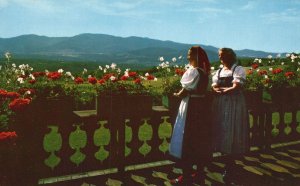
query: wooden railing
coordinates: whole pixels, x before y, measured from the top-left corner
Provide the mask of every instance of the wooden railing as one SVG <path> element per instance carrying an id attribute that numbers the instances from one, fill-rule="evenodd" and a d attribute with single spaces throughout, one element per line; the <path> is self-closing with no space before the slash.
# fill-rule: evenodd
<path id="1" fill-rule="evenodd" d="M 111 106 L 107 108 L 110 111 L 108 115 L 103 116 L 95 110 L 75 111 L 68 107 L 68 101 L 64 100 L 59 100 L 55 103 L 51 103 L 44 102 L 33 105 L 31 110 L 22 113 L 17 117 L 17 121 L 14 127 L 19 134 L 18 146 L 20 147 L 15 161 L 21 162 L 17 172 L 20 177 L 22 183 L 35 184 L 38 178 L 45 178 L 66 175 L 83 172 L 113 168 L 117 168 L 119 175 L 123 175 L 125 171 L 125 166 L 131 165 L 169 159 L 168 152 L 168 145 L 171 137 L 174 120 L 176 113 L 176 109 L 168 110 L 161 106 L 153 106 L 151 112 L 145 112 L 139 111 L 139 108 L 131 108 L 123 98 L 110 99 Z M 269 148 L 271 144 L 279 142 L 285 142 L 300 139 L 300 109 L 299 102 L 291 104 L 283 103 L 279 104 L 250 101 L 252 102 L 248 102 L 251 127 L 250 134 L 252 146 L 257 146 L 262 149 Z M 133 109 L 130 115 L 124 115 L 124 109 Z M 287 115 L 292 120 L 286 121 Z M 274 123 L 277 116 L 279 123 Z"/>

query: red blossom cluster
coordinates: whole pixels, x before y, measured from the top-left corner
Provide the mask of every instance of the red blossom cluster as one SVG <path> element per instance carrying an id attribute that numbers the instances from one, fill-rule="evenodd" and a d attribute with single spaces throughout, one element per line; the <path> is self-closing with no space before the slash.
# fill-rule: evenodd
<path id="1" fill-rule="evenodd" d="M 15 131 L 11 132 L 0 132 L 0 141 L 3 142 L 11 141 L 16 139 L 17 137 L 17 135 Z"/>
<path id="2" fill-rule="evenodd" d="M 284 71 L 280 68 L 276 68 L 278 69 L 273 69 L 272 72 L 272 74 L 278 74 Z"/>
<path id="3" fill-rule="evenodd" d="M 48 78 L 52 80 L 56 80 L 60 78 L 61 78 L 62 74 L 58 72 L 49 72 L 47 75 Z"/>
<path id="4" fill-rule="evenodd" d="M 36 78 L 45 76 L 47 74 L 44 72 L 33 72 L 32 75 Z"/>
<path id="5" fill-rule="evenodd" d="M 256 69 L 260 66 L 256 63 L 255 63 L 251 65 L 252 67 L 252 69 Z"/>
<path id="6" fill-rule="evenodd" d="M 284 74 L 286 78 L 287 77 L 289 79 L 293 78 L 295 75 L 295 73 L 293 72 L 287 72 Z"/>
<path id="7" fill-rule="evenodd" d="M 9 108 L 14 111 L 15 111 L 15 112 L 24 110 L 29 104 L 30 104 L 31 100 L 27 98 L 18 98 L 16 99 L 15 99 L 11 102 L 9 104 Z"/>
<path id="8" fill-rule="evenodd" d="M 154 80 L 156 78 L 152 75 L 148 75 L 147 78 L 147 80 Z"/>
<path id="9" fill-rule="evenodd" d="M 261 70 L 257 73 L 259 73 L 259 75 L 267 75 L 269 73 L 265 70 Z"/>
<path id="10" fill-rule="evenodd" d="M 175 68 L 175 73 L 180 76 L 184 76 L 182 75 L 186 72 L 184 71 L 186 70 L 182 69 L 177 68 L 176 70 Z"/>
<path id="11" fill-rule="evenodd" d="M 97 79 L 94 77 L 89 77 L 88 80 L 88 82 L 92 84 L 96 84 L 97 83 Z"/>
<path id="12" fill-rule="evenodd" d="M 77 84 L 82 84 L 84 82 L 83 78 L 79 77 L 75 78 L 74 82 Z"/>

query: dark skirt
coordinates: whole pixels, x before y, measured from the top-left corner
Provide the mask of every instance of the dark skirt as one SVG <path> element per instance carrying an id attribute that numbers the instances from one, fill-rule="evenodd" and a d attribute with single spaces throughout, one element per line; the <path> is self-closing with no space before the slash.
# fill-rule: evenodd
<path id="1" fill-rule="evenodd" d="M 211 109 L 211 103 L 208 97 L 203 98 L 197 97 L 191 97 L 188 104 L 187 114 L 185 127 L 183 141 L 182 156 L 182 160 L 187 163 L 192 163 L 197 164 L 205 162 L 211 160 L 212 154 L 212 138 Z"/>

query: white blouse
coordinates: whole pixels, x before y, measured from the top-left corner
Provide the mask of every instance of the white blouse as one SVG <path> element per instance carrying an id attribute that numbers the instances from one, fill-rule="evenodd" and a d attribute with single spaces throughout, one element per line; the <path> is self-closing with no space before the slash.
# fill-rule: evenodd
<path id="1" fill-rule="evenodd" d="M 232 83 L 238 83 L 243 84 L 246 79 L 246 73 L 243 67 L 241 66 L 237 66 L 233 74 L 233 79 Z M 231 69 L 226 69 L 222 68 L 220 73 L 220 77 L 228 77 L 232 75 L 232 71 L 236 65 L 235 63 L 234 65 L 232 65 Z M 212 86 L 218 85 L 217 84 L 219 71 L 218 69 L 212 78 Z"/>
<path id="2" fill-rule="evenodd" d="M 181 82 L 183 88 L 185 88 L 187 90 L 193 90 L 197 88 L 197 85 L 200 78 L 200 75 L 197 69 L 192 66 L 189 67 L 189 68 L 183 75 L 180 82 Z"/>

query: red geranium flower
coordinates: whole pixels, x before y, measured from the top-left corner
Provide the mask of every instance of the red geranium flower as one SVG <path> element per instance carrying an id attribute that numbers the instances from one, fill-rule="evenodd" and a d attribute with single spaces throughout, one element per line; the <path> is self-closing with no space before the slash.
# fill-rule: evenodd
<path id="1" fill-rule="evenodd" d="M 0 89 L 0 98 L 6 98 L 7 94 L 7 91 L 3 89 Z"/>
<path id="2" fill-rule="evenodd" d="M 97 83 L 97 79 L 94 77 L 89 77 L 88 80 L 88 82 L 92 84 L 96 84 Z"/>
<path id="3" fill-rule="evenodd" d="M 109 80 L 111 76 L 115 76 L 114 73 L 107 73 L 109 74 L 105 74 L 103 77 L 103 79 L 107 81 L 108 80 Z"/>
<path id="4" fill-rule="evenodd" d="M 180 76 L 182 76 L 185 72 L 185 70 L 177 68 L 176 70 L 175 68 L 175 73 Z"/>
<path id="5" fill-rule="evenodd" d="M 134 83 L 137 84 L 141 84 L 141 80 L 142 79 L 138 78 L 134 80 Z"/>
<path id="6" fill-rule="evenodd" d="M 55 80 L 59 79 L 62 75 L 61 73 L 57 72 L 49 72 L 47 76 L 49 79 Z"/>
<path id="7" fill-rule="evenodd" d="M 289 79 L 295 76 L 295 73 L 293 72 L 287 72 L 286 71 L 285 76 Z"/>
<path id="8" fill-rule="evenodd" d="M 255 63 L 251 65 L 253 69 L 257 69 L 259 66 L 259 65 Z"/>
<path id="9" fill-rule="evenodd" d="M 137 76 L 137 72 L 129 72 L 128 75 L 130 77 L 136 77 Z"/>
<path id="10" fill-rule="evenodd" d="M 15 131 L 11 132 L 0 132 L 0 141 L 2 141 L 13 140 L 17 138 L 17 135 Z"/>
<path id="11" fill-rule="evenodd" d="M 20 111 L 24 109 L 29 105 L 30 101 L 30 99 L 26 98 L 25 99 L 21 98 L 17 98 L 19 99 L 14 99 L 13 101 L 9 103 L 9 108 L 14 111 Z"/>
<path id="12" fill-rule="evenodd" d="M 128 76 L 124 76 L 126 75 L 122 76 L 120 79 L 123 81 L 126 81 L 128 78 Z"/>
<path id="13" fill-rule="evenodd" d="M 259 75 L 267 75 L 268 72 L 265 70 L 260 70 L 259 73 Z"/>
<path id="14" fill-rule="evenodd" d="M 105 79 L 101 79 L 99 80 L 98 81 L 99 84 L 104 84 L 105 83 Z"/>
<path id="15" fill-rule="evenodd" d="M 281 68 L 278 68 L 273 70 L 272 71 L 273 74 L 278 74 L 282 72 L 283 70 Z"/>
<path id="16" fill-rule="evenodd" d="M 34 79 L 32 79 L 28 81 L 30 84 L 35 84 L 36 82 L 36 80 Z"/>
<path id="17" fill-rule="evenodd" d="M 152 75 L 148 75 L 147 78 L 147 80 L 154 80 L 156 78 Z"/>
<path id="18" fill-rule="evenodd" d="M 80 77 L 78 77 L 74 80 L 76 84 L 81 84 L 85 81 Z"/>
<path id="19" fill-rule="evenodd" d="M 8 98 L 15 99 L 20 97 L 20 94 L 16 92 L 7 92 L 6 97 Z"/>
<path id="20" fill-rule="evenodd" d="M 33 72 L 32 74 L 35 78 L 43 76 L 45 76 L 46 73 L 44 72 Z"/>

